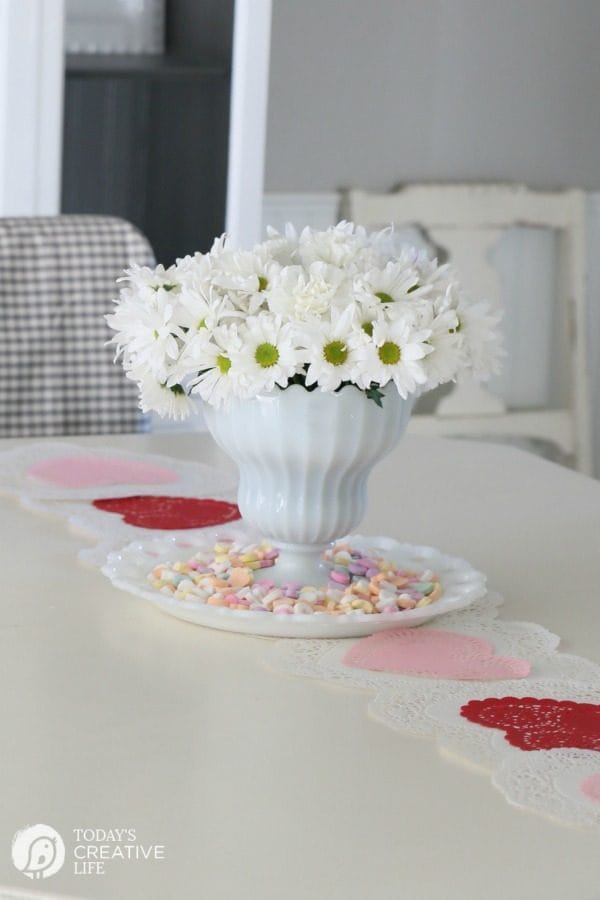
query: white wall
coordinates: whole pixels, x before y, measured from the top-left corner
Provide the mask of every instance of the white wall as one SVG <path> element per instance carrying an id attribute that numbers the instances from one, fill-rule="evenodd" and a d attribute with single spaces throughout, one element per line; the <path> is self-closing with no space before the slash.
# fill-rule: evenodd
<path id="1" fill-rule="evenodd" d="M 437 180 L 508 180 L 540 187 L 573 186 L 600 189 L 600 0 L 301 0 L 273 0 L 273 15 L 266 176 L 267 191 L 330 190 L 348 185 L 385 190 L 402 181 Z"/>

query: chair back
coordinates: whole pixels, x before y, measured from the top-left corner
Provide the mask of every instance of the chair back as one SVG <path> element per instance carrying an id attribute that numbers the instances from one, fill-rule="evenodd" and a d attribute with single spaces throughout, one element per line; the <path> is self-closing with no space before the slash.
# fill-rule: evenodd
<path id="1" fill-rule="evenodd" d="M 508 229 L 518 226 L 549 229 L 558 236 L 559 317 L 568 350 L 568 384 L 562 388 L 563 402 L 556 408 L 507 410 L 503 401 L 484 387 L 466 379 L 439 399 L 433 416 L 413 416 L 412 431 L 435 434 L 485 435 L 514 438 L 516 443 L 528 439 L 555 444 L 563 457 L 585 473 L 592 469 L 590 391 L 586 339 L 585 196 L 581 191 L 542 192 L 507 184 L 422 184 L 407 186 L 391 193 L 382 194 L 353 190 L 345 195 L 342 208 L 346 217 L 368 227 L 381 227 L 392 222 L 400 226 L 417 228 L 434 254 L 441 255 L 457 266 L 469 291 L 500 303 L 502 292 L 501 279 L 491 260 L 491 252 Z"/>
<path id="2" fill-rule="evenodd" d="M 53 217 L 0 218 L 0 437 L 10 437 L 113 433 L 146 430 L 146 419 L 138 408 L 137 387 L 125 377 L 121 366 L 114 365 L 114 349 L 106 344 L 112 334 L 104 319 L 117 292 L 116 280 L 130 263 L 153 265 L 153 252 L 147 240 L 132 224 L 118 218 L 90 215 L 64 215 Z"/>

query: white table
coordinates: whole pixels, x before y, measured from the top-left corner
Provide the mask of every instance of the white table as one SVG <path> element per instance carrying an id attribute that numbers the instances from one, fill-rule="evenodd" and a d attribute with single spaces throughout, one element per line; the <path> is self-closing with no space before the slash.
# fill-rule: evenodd
<path id="1" fill-rule="evenodd" d="M 262 663 L 265 640 L 206 630 L 167 617 L 139 599 L 114 589 L 98 571 L 85 569 L 74 557 L 83 540 L 55 522 L 26 512 L 9 499 L 2 502 L 2 596 L 0 624 L 2 762 L 0 789 L 0 883 L 87 898 L 304 900 L 310 898 L 405 900 L 594 900 L 600 897 L 600 857 L 597 833 L 570 829 L 509 806 L 486 776 L 441 758 L 431 742 L 403 737 L 367 718 L 365 694 L 309 680 L 276 675 Z M 497 446 L 407 437 L 370 479 L 370 511 L 362 530 L 434 545 L 470 560 L 506 598 L 503 617 L 535 620 L 561 635 L 565 649 L 600 661 L 600 484 L 521 452 Z M 134 828 L 139 843 L 166 845 L 166 860 L 151 862 L 111 862 L 105 875 L 74 876 L 69 867 L 45 882 L 29 882 L 12 867 L 9 850 L 13 833 L 27 823 L 50 823 L 72 844 L 74 828 Z M 161 436 L 82 439 L 90 445 L 149 450 L 225 464 L 207 436 Z"/>

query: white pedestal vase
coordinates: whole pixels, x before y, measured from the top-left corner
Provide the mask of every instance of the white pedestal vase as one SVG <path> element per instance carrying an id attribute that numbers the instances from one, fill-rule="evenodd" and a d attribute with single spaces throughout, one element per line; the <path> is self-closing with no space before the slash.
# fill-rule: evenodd
<path id="1" fill-rule="evenodd" d="M 413 398 L 401 399 L 393 385 L 384 392 L 382 408 L 353 386 L 346 386 L 337 393 L 309 392 L 298 384 L 283 390 L 278 389 L 250 400 L 234 402 L 227 411 L 205 406 L 206 424 L 217 443 L 238 465 L 240 476 L 238 502 L 243 519 L 281 550 L 272 579 L 279 584 L 292 581 L 318 586 L 328 580 L 321 562 L 324 546 L 353 530 L 364 516 L 367 499 L 367 478 L 374 465 L 392 450 L 406 428 L 413 407 Z"/>

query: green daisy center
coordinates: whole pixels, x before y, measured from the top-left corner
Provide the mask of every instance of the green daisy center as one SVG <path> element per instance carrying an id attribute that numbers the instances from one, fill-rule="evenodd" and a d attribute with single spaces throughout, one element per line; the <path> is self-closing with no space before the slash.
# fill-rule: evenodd
<path id="1" fill-rule="evenodd" d="M 337 366 L 341 365 L 346 362 L 348 355 L 348 350 L 346 344 L 341 341 L 331 341 L 323 347 L 323 355 L 326 361 L 332 365 Z"/>
<path id="2" fill-rule="evenodd" d="M 199 330 L 207 327 L 206 324 L 206 320 L 207 319 L 203 318 L 198 321 L 196 328 Z"/>
<path id="3" fill-rule="evenodd" d="M 171 392 L 176 396 L 180 396 L 185 394 L 184 388 L 178 383 L 171 386 L 170 387 Z"/>
<path id="4" fill-rule="evenodd" d="M 386 341 L 378 350 L 378 356 L 382 363 L 386 365 L 395 365 L 401 360 L 401 348 L 394 342 Z"/>
<path id="5" fill-rule="evenodd" d="M 217 358 L 217 365 L 222 375 L 226 375 L 231 367 L 231 360 L 227 357 L 223 355 L 219 355 Z"/>
<path id="6" fill-rule="evenodd" d="M 455 334 L 460 332 L 461 330 L 461 323 L 460 319 L 457 319 L 457 326 L 454 328 L 449 329 L 449 333 L 451 334 Z"/>
<path id="7" fill-rule="evenodd" d="M 259 286 L 257 291 L 262 292 L 267 289 L 268 285 L 268 279 L 265 277 L 259 274 L 258 279 L 258 284 Z"/>
<path id="8" fill-rule="evenodd" d="M 258 345 L 255 351 L 255 361 L 263 368 L 269 368 L 275 365 L 279 359 L 279 351 L 276 346 L 271 343 L 266 342 Z"/>
<path id="9" fill-rule="evenodd" d="M 159 334 L 158 330 L 155 329 L 153 332 L 153 338 L 156 340 L 158 340 L 160 335 Z"/>
<path id="10" fill-rule="evenodd" d="M 362 330 L 370 337 L 372 337 L 373 333 L 373 323 L 371 322 L 365 322 L 362 326 Z"/>
<path id="11" fill-rule="evenodd" d="M 390 303 L 394 302 L 394 298 L 388 293 L 381 291 L 375 293 L 375 297 L 379 299 L 381 303 Z"/>

